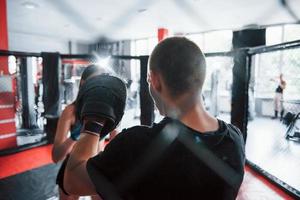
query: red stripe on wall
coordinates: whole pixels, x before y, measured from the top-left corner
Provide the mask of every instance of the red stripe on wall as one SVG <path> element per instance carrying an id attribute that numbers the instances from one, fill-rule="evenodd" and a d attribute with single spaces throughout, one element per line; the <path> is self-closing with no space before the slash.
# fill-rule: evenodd
<path id="1" fill-rule="evenodd" d="M 69 59 L 65 59 L 61 61 L 63 62 L 61 63 L 66 64 L 74 64 L 72 65 L 79 64 L 86 65 L 90 64 L 90 62 L 86 60 L 77 59 L 77 60 L 72 59 L 74 60 Z"/>
<path id="2" fill-rule="evenodd" d="M 12 106 L 11 108 L 0 108 L 0 120 L 14 119 L 15 117 L 15 110 Z"/>
<path id="3" fill-rule="evenodd" d="M 52 163 L 51 153 L 53 145 L 46 145 L 48 146 L 44 146 L 35 148 L 18 153 L 6 156 L 4 156 L 0 157 L 0 179 L 10 176 L 14 175 L 43 166 Z"/>
<path id="4" fill-rule="evenodd" d="M 1 35 L 0 44 L 0 49 L 3 49 L 7 50 L 8 48 L 8 38 L 7 21 L 7 13 L 6 0 L 0 0 L 0 37 Z"/>
<path id="5" fill-rule="evenodd" d="M 15 99 L 13 93 L 11 92 L 0 92 L 0 104 L 2 105 L 13 104 Z M 11 84 L 13 83 L 9 83 L 7 84 Z"/>
<path id="6" fill-rule="evenodd" d="M 16 137 L 14 136 L 12 137 L 4 138 L 0 139 L 0 150 L 11 148 L 15 147 L 17 146 Z M 0 170 L 2 170 L 1 168 L 0 166 Z M 1 163 L 0 165 L 1 167 Z"/>
<path id="7" fill-rule="evenodd" d="M 7 15 L 6 0 L 0 0 L 0 49 L 4 50 L 8 50 L 8 37 L 7 20 Z M 8 62 L 7 57 L 0 57 L 0 73 L 1 71 L 5 74 L 8 74 Z"/>
<path id="8" fill-rule="evenodd" d="M 16 131 L 15 122 L 11 122 L 7 123 L 1 124 L 0 129 L 0 135 L 5 134 L 12 133 L 16 133 Z"/>
<path id="9" fill-rule="evenodd" d="M 2 86 L 0 86 L 1 91 L 0 94 L 0 150 L 10 148 L 16 147 L 17 145 L 16 135 L 10 136 L 6 135 L 9 134 L 16 133 L 15 114 L 15 105 L 14 107 L 15 98 L 14 94 L 12 91 L 12 78 L 9 76 L 0 76 L 0 78 Z"/>

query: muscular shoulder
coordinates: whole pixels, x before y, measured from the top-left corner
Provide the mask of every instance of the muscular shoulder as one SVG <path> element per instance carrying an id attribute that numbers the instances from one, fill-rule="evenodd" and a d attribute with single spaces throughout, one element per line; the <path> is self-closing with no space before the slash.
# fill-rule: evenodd
<path id="1" fill-rule="evenodd" d="M 224 123 L 227 130 L 227 133 L 225 137 L 224 144 L 226 145 L 226 149 L 224 151 L 225 153 L 228 149 L 229 153 L 229 157 L 231 157 L 231 164 L 232 164 L 236 166 L 241 166 L 244 164 L 245 158 L 245 147 L 243 135 L 241 131 L 235 126 L 231 124 Z"/>
<path id="2" fill-rule="evenodd" d="M 134 134 L 142 132 L 144 132 L 142 133 L 150 131 L 152 128 L 148 126 L 139 125 L 141 126 L 136 126 L 129 128 L 127 128 L 123 129 L 121 133 L 128 134 Z"/>
<path id="3" fill-rule="evenodd" d="M 133 149 L 137 148 L 142 148 L 149 144 L 152 140 L 156 138 L 156 136 L 160 133 L 163 128 L 170 120 L 166 120 L 164 119 L 159 123 L 152 126 L 146 126 L 142 125 L 136 126 L 130 128 L 124 129 L 109 143 L 107 147 L 112 147 L 114 146 L 119 148 L 121 146 L 128 146 L 128 143 L 132 148 Z"/>
<path id="4" fill-rule="evenodd" d="M 64 110 L 64 112 L 70 113 L 74 113 L 75 109 L 75 105 L 74 104 L 70 104 L 66 106 Z"/>
<path id="5" fill-rule="evenodd" d="M 132 143 L 136 144 L 140 141 L 146 139 L 150 136 L 153 131 L 153 128 L 146 126 L 135 126 L 130 128 L 124 129 L 112 140 L 112 143 L 127 143 L 125 144 Z"/>
<path id="6" fill-rule="evenodd" d="M 111 141 L 107 144 L 103 152 L 94 157 L 89 160 L 89 165 L 93 165 L 102 170 L 110 172 L 114 167 L 119 166 L 126 166 L 133 162 L 142 153 L 144 148 L 152 140 L 149 137 L 149 132 L 151 129 L 150 127 L 142 126 L 138 126 L 126 129 L 125 129 L 120 133 Z M 113 165 L 112 163 L 118 163 Z"/>
<path id="7" fill-rule="evenodd" d="M 70 118 L 75 116 L 75 105 L 71 104 L 69 105 L 67 105 L 63 111 L 62 113 L 62 117 L 66 117 Z"/>
<path id="8" fill-rule="evenodd" d="M 230 141 L 229 144 L 234 144 L 233 146 L 244 149 L 244 141 L 242 132 L 237 127 L 233 125 L 220 120 L 223 128 L 222 132 L 224 133 L 224 142 L 226 142 Z"/>
<path id="9" fill-rule="evenodd" d="M 124 135 L 124 137 L 129 137 L 127 136 L 140 138 L 143 137 L 154 137 L 162 130 L 164 126 L 172 121 L 171 119 L 167 118 L 166 118 L 161 121 L 162 122 L 156 123 L 154 123 L 153 126 L 148 126 L 142 125 L 136 126 L 129 128 L 121 130 L 123 131 L 118 135 Z"/>
<path id="10" fill-rule="evenodd" d="M 229 133 L 233 133 L 241 137 L 243 137 L 241 132 L 239 128 L 238 128 L 232 124 L 226 123 L 224 121 L 224 123 L 229 131 L 231 132 Z"/>

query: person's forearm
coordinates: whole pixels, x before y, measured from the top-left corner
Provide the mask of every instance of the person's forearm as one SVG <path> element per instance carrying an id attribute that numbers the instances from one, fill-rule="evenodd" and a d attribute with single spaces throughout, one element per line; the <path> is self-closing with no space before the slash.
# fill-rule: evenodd
<path id="1" fill-rule="evenodd" d="M 64 179 L 64 187 L 66 191 L 70 194 L 77 195 L 93 195 L 97 193 L 88 175 L 86 168 L 86 164 L 88 159 L 93 156 L 97 154 L 98 145 L 99 141 L 99 137 L 98 136 L 82 133 L 81 137 L 74 147 L 71 153 L 65 170 Z"/>
<path id="2" fill-rule="evenodd" d="M 103 150 L 104 152 L 105 144 L 105 140 L 100 140 L 102 141 L 99 141 L 98 149 L 98 153 L 102 152 Z"/>
<path id="3" fill-rule="evenodd" d="M 76 143 L 77 142 L 69 138 L 62 143 L 63 144 L 58 145 L 54 145 L 52 153 L 52 156 L 53 162 L 57 163 L 58 162 L 62 160 L 72 151 L 73 147 Z"/>
<path id="4" fill-rule="evenodd" d="M 85 162 L 90 158 L 94 156 L 98 153 L 99 137 L 94 135 L 83 133 L 80 139 L 74 147 L 70 155 L 66 170 L 71 171 L 77 166 Z"/>
<path id="5" fill-rule="evenodd" d="M 101 129 L 100 130 L 96 130 L 97 132 L 92 132 L 88 133 L 82 132 L 79 139 L 70 154 L 70 156 L 66 166 L 64 177 L 64 182 L 63 184 L 65 189 L 69 194 L 80 195 L 91 195 L 96 194 L 95 188 L 88 174 L 86 167 L 88 159 L 94 156 L 98 153 L 99 137 Z M 97 133 L 99 131 L 99 134 Z"/>

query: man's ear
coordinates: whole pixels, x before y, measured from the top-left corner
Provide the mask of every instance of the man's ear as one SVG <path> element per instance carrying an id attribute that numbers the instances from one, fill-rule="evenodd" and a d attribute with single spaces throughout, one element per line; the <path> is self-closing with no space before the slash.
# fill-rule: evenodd
<path id="1" fill-rule="evenodd" d="M 161 91 L 161 82 L 159 74 L 157 72 L 150 70 L 149 77 L 150 80 L 149 81 L 152 87 L 159 92 Z"/>

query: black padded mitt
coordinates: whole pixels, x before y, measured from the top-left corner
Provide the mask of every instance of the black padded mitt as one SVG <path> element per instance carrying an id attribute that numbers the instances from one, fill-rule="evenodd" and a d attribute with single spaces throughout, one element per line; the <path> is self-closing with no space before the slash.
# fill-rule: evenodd
<path id="1" fill-rule="evenodd" d="M 116 128 L 123 116 L 126 102 L 127 93 L 125 83 L 120 79 L 116 77 L 109 75 L 105 74 L 96 76 L 89 79 L 81 86 L 76 102 L 77 116 L 80 121 L 83 121 L 84 117 L 96 117 L 106 118 L 107 122 L 105 125 L 101 134 L 104 136 Z"/>

